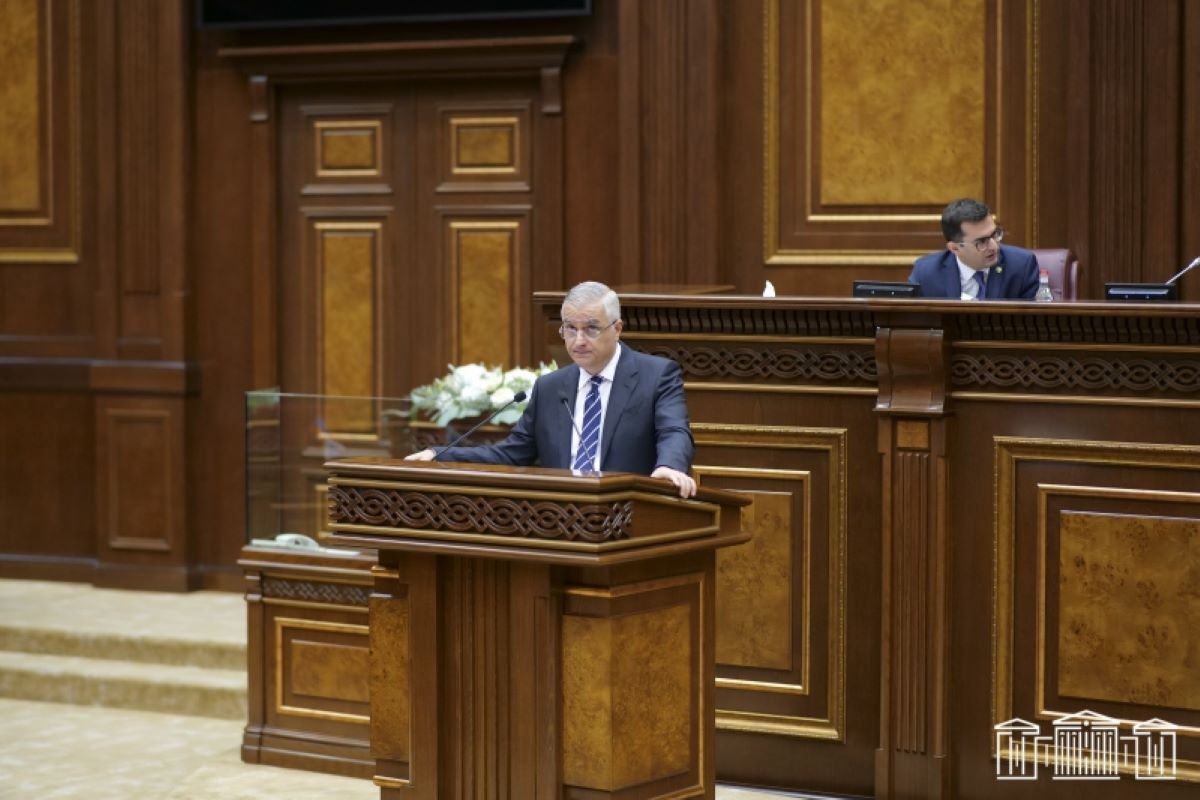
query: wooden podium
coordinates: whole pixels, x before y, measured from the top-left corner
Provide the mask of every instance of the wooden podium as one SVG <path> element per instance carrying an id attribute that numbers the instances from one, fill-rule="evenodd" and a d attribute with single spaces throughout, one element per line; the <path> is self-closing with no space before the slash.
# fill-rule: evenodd
<path id="1" fill-rule="evenodd" d="M 749 502 L 737 494 L 701 488 L 695 498 L 683 501 L 668 482 L 618 472 L 581 477 L 564 470 L 419 463 L 362 458 L 328 462 L 332 543 L 379 550 L 369 605 L 371 748 L 382 798 L 585 798 L 714 797 L 714 549 L 743 542 L 739 507 Z"/>

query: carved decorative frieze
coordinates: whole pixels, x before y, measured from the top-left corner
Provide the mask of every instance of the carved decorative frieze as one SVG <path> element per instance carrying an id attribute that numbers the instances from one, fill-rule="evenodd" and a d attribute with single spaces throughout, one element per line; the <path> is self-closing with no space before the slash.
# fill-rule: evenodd
<path id="1" fill-rule="evenodd" d="M 288 580 L 283 578 L 264 576 L 261 584 L 263 597 L 340 605 L 367 606 L 371 587 L 351 584 Z"/>
<path id="2" fill-rule="evenodd" d="M 639 343 L 638 349 L 644 352 L 665 357 L 679 363 L 686 379 L 702 379 L 782 380 L 796 382 L 825 382 L 873 384 L 877 378 L 875 356 L 870 350 L 840 350 L 805 348 L 720 347 L 699 345 L 674 347 Z"/>
<path id="3" fill-rule="evenodd" d="M 1037 354 L 1023 355 L 993 353 L 977 354 L 960 354 L 953 355 L 951 363 L 951 381 L 955 388 L 1009 388 L 1055 390 L 1083 390 L 1122 393 L 1175 393 L 1196 394 L 1200 389 L 1200 361 L 1192 360 L 1107 357 L 1060 357 Z"/>
<path id="4" fill-rule="evenodd" d="M 470 497 L 465 495 L 428 493 L 334 485 L 330 488 L 331 521 L 335 524 L 348 524 L 494 535 L 549 540 L 579 541 L 598 543 L 628 538 L 633 508 L 632 501 L 617 501 L 600 504 L 524 500 L 499 497 Z"/>
<path id="5" fill-rule="evenodd" d="M 979 314 L 975 315 L 956 315 L 946 327 L 953 329 L 953 340 L 1035 342 L 1055 342 L 1089 344 L 1164 344 L 1175 345 L 1200 344 L 1200 318 L 1193 316 L 1181 316 L 1054 314 Z"/>
<path id="6" fill-rule="evenodd" d="M 640 333 L 679 333 L 760 335 L 765 336 L 858 337 L 874 338 L 876 323 L 869 312 L 831 309 L 804 309 L 645 307 L 622 305 L 622 318 L 625 323 L 625 330 Z"/>

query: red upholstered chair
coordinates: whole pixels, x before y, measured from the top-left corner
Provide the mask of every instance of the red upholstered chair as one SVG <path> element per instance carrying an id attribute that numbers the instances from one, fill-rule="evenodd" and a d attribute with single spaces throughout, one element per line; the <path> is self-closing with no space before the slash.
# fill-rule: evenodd
<path id="1" fill-rule="evenodd" d="M 1055 300 L 1077 300 L 1077 290 L 1079 261 L 1070 249 L 1036 249 L 1032 251 L 1037 259 L 1039 268 L 1048 270 L 1049 283 Z"/>

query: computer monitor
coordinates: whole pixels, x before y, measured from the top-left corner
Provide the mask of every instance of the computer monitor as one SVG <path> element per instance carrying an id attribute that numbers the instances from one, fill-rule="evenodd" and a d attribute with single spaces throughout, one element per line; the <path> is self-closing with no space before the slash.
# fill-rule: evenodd
<path id="1" fill-rule="evenodd" d="M 1111 301 L 1139 301 L 1143 302 L 1172 301 L 1178 298 L 1177 285 L 1165 283 L 1105 283 L 1105 299 Z"/>
<path id="2" fill-rule="evenodd" d="M 853 296 L 857 298 L 915 298 L 920 296 L 920 288 L 918 284 L 905 282 L 873 281 L 867 280 L 854 280 L 853 285 Z"/>

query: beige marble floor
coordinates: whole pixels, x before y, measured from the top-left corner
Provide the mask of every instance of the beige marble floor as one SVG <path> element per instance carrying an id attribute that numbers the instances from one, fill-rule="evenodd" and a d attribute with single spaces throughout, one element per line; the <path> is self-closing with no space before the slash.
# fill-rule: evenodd
<path id="1" fill-rule="evenodd" d="M 239 755 L 242 722 L 97 707 L 83 707 L 0 698 L 0 797 L 4 800 L 233 800 L 376 800 L 379 791 L 368 781 L 241 763 Z M 718 800 L 778 800 L 792 795 L 718 786 Z"/>
<path id="2" fill-rule="evenodd" d="M 239 758 L 243 721 L 114 708 L 0 698 L 0 800 L 252 800 L 283 798 L 290 800 L 375 800 L 379 791 L 367 781 L 241 763 Z M 82 647 L 78 631 L 94 632 L 105 647 L 122 638 L 134 649 L 138 636 L 179 642 L 181 653 L 214 641 L 242 649 L 246 637 L 244 600 L 240 595 L 206 592 L 187 594 L 147 593 L 97 589 L 81 584 L 0 580 L 0 635 L 18 638 L 27 627 L 31 636 L 46 636 L 46 631 L 58 631 L 76 647 Z M 719 800 L 774 800 L 802 796 L 718 786 Z M 19 646 L 8 655 L 22 658 Z"/>

